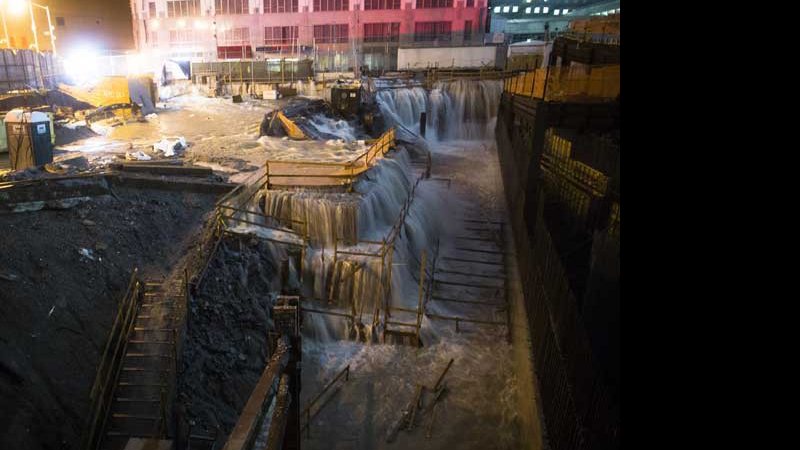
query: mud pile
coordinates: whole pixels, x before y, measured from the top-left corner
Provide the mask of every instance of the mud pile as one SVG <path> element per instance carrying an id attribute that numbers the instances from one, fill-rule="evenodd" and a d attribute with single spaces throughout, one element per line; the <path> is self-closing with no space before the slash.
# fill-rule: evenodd
<path id="1" fill-rule="evenodd" d="M 215 196 L 173 192 L 118 188 L 114 196 L 95 197 L 70 209 L 0 214 L 0 291 L 0 424 L 0 448 L 20 450 L 78 448 L 89 408 L 89 395 L 102 349 L 134 267 L 139 267 L 143 277 L 163 277 L 194 246 L 205 216 L 213 206 Z"/>
<path id="2" fill-rule="evenodd" d="M 268 358 L 267 332 L 273 328 L 270 309 L 280 288 L 278 263 L 280 256 L 276 257 L 270 244 L 256 239 L 225 238 L 208 267 L 208 271 L 198 293 L 190 301 L 188 316 L 188 329 L 182 354 L 182 367 L 179 375 L 177 408 L 179 420 L 185 422 L 181 429 L 188 430 L 191 426 L 191 433 L 217 437 L 217 442 L 224 442 L 231 430 L 263 370 Z"/>

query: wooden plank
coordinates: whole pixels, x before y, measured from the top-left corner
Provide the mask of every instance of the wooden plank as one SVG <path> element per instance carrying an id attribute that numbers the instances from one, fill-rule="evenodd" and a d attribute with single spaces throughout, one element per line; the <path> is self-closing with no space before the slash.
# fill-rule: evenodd
<path id="1" fill-rule="evenodd" d="M 284 341 L 279 341 L 277 348 L 261 375 L 238 419 L 223 449 L 228 450 L 245 450 L 254 439 L 260 425 L 260 420 L 268 403 L 269 397 L 281 373 L 288 362 L 289 352 L 288 346 Z"/>

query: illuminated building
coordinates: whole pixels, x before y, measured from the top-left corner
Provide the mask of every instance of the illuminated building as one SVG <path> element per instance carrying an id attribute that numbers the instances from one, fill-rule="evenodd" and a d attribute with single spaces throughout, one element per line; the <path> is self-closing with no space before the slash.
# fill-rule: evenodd
<path id="1" fill-rule="evenodd" d="M 518 42 L 530 39 L 544 39 L 546 34 L 550 37 L 568 28 L 570 21 L 579 18 L 586 18 L 596 14 L 606 14 L 620 11 L 620 0 L 492 0 L 489 4 L 491 27 L 491 33 L 504 33 L 506 42 Z"/>
<path id="2" fill-rule="evenodd" d="M 291 57 L 313 57 L 318 69 L 348 70 L 357 65 L 371 68 L 394 69 L 397 63 L 397 49 L 408 47 L 482 45 L 487 17 L 486 0 L 131 0 L 136 45 L 140 51 L 156 51 L 165 57 L 188 60 Z"/>

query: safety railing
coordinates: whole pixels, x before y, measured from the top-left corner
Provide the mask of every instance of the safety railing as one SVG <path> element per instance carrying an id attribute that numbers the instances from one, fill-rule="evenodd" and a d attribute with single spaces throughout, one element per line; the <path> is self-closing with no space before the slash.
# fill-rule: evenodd
<path id="1" fill-rule="evenodd" d="M 265 172 L 251 181 L 246 181 L 220 199 L 216 204 L 216 218 L 220 231 L 224 233 L 241 224 L 260 227 L 274 232 L 287 239 L 281 239 L 277 237 L 258 236 L 266 240 L 281 244 L 304 245 L 309 241 L 308 236 L 307 223 L 300 220 L 271 216 L 265 213 L 257 207 L 252 206 L 257 203 L 256 196 L 268 188 L 269 173 Z"/>
<path id="2" fill-rule="evenodd" d="M 504 91 L 509 94 L 551 101 L 612 101 L 618 98 L 620 93 L 620 65 L 609 65 L 605 66 L 589 66 L 587 73 L 581 69 L 573 68 L 549 67 L 526 71 L 519 73 L 513 77 L 507 78 L 504 84 Z"/>
<path id="3" fill-rule="evenodd" d="M 496 80 L 505 79 L 513 76 L 516 72 L 508 70 L 497 70 L 493 68 L 480 68 L 477 70 L 465 70 L 442 68 L 431 68 L 426 73 L 426 83 L 430 85 L 436 82 L 442 82 L 462 80 L 480 81 L 483 80 Z"/>
<path id="4" fill-rule="evenodd" d="M 545 134 L 545 143 L 543 151 L 542 166 L 548 170 L 568 179 L 586 191 L 596 196 L 604 196 L 608 189 L 609 177 L 598 170 L 582 162 L 572 158 L 572 141 L 561 136 L 552 129 L 548 129 Z"/>
<path id="5" fill-rule="evenodd" d="M 119 306 L 118 311 L 107 340 L 90 394 L 91 405 L 87 430 L 83 442 L 83 449 L 94 450 L 98 448 L 101 442 L 102 435 L 113 400 L 113 393 L 120 374 L 121 364 L 127 348 L 128 338 L 133 328 L 137 311 L 143 291 L 143 284 L 138 277 L 138 269 L 134 269 L 126 293 Z"/>
<path id="6" fill-rule="evenodd" d="M 277 160 L 269 160 L 265 161 L 266 177 L 266 186 L 269 190 L 272 186 L 293 187 L 338 186 L 346 186 L 351 192 L 356 178 L 370 168 L 391 149 L 395 147 L 395 131 L 393 127 L 385 133 L 378 139 L 363 153 L 348 161 L 330 161 L 296 160 L 285 161 Z"/>
<path id="7" fill-rule="evenodd" d="M 310 426 L 312 418 L 320 411 L 322 407 L 318 408 L 317 411 L 312 414 L 311 410 L 314 406 L 323 396 L 327 392 L 343 377 L 345 381 L 349 381 L 350 367 L 349 363 L 345 368 L 340 371 L 332 380 L 327 383 L 324 387 L 308 404 L 301 413 L 301 417 L 305 419 L 305 423 L 301 427 L 300 431 L 306 430 L 306 437 L 310 439 Z"/>

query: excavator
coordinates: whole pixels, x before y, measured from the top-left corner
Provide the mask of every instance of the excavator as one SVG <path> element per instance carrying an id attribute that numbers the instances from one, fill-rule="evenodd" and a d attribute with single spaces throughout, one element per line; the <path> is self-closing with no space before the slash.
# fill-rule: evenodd
<path id="1" fill-rule="evenodd" d="M 124 120 L 155 112 L 155 104 L 157 100 L 157 91 L 152 76 L 146 75 L 142 76 L 108 76 L 103 78 L 94 86 L 87 88 L 59 83 L 58 90 L 90 105 L 96 108 L 86 114 L 85 119 L 89 122 L 110 118 L 115 116 Z"/>

